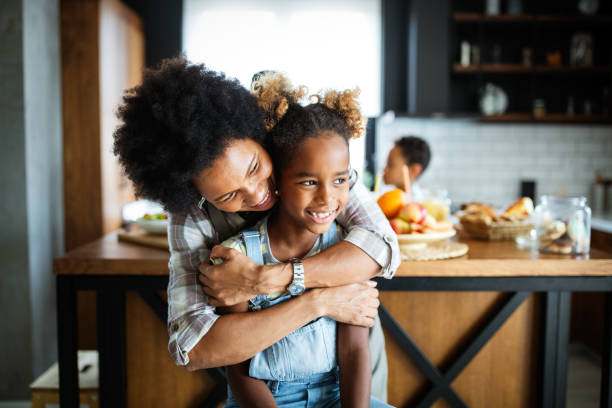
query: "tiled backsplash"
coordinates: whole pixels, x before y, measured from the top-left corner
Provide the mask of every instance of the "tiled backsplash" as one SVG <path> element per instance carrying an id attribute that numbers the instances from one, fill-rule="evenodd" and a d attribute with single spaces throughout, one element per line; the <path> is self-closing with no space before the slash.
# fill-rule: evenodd
<path id="1" fill-rule="evenodd" d="M 432 159 L 428 168 L 419 181 L 422 187 L 443 187 L 448 190 L 450 198 L 456 203 L 478 200 L 492 203 L 498 206 L 503 206 L 519 197 L 521 180 L 536 180 L 536 196 L 547 194 L 581 195 L 590 198 L 596 170 L 608 178 L 612 177 L 612 126 L 594 125 L 495 124 L 485 124 L 470 120 L 397 118 L 390 123 L 377 122 L 376 164 L 378 171 L 382 172 L 388 153 L 396 139 L 406 135 L 420 136 L 429 143 L 432 151 Z"/>

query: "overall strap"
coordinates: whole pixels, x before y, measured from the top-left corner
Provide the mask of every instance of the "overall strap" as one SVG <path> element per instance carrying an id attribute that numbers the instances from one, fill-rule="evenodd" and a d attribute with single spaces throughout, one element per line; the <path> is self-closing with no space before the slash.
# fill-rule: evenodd
<path id="1" fill-rule="evenodd" d="M 246 255 L 260 265 L 264 264 L 262 251 L 261 246 L 260 238 L 260 234 L 258 230 L 253 228 L 244 230 L 241 234 L 245 243 L 247 253 Z"/>
<path id="2" fill-rule="evenodd" d="M 338 242 L 338 236 L 337 225 L 334 221 L 327 231 L 323 234 L 321 246 L 321 250 L 327 249 L 328 248 L 334 244 Z"/>
<path id="3" fill-rule="evenodd" d="M 210 219 L 212 225 L 214 229 L 218 235 L 219 243 L 229 238 L 232 234 L 232 230 L 227 221 L 223 215 L 221 211 L 214 206 L 206 202 L 205 207 Z"/>

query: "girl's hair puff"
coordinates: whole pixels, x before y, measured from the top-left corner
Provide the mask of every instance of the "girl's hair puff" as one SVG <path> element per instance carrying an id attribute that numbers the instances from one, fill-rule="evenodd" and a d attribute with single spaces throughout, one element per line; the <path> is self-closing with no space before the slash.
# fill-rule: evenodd
<path id="1" fill-rule="evenodd" d="M 300 100 L 309 92 L 305 86 L 301 86 L 294 88 L 288 78 L 281 74 L 276 72 L 269 71 L 262 74 L 252 83 L 252 92 L 257 98 L 259 107 L 263 109 L 265 113 L 265 122 L 266 130 L 270 131 L 282 118 L 286 113 L 290 104 L 299 104 Z"/>
<path id="2" fill-rule="evenodd" d="M 350 130 L 349 138 L 359 138 L 364 134 L 368 118 L 362 115 L 359 103 L 357 98 L 360 94 L 359 88 L 347 89 L 343 91 L 329 90 L 325 92 L 322 96 L 315 95 L 319 103 L 336 112 L 343 118 L 347 126 Z"/>
<path id="3" fill-rule="evenodd" d="M 299 103 L 305 97 L 307 89 L 302 86 L 294 88 L 286 77 L 278 73 L 268 73 L 259 78 L 253 85 L 253 91 L 258 100 L 258 105 L 265 111 L 266 127 L 269 131 L 266 138 L 266 146 L 275 163 L 276 170 L 278 174 L 287 167 L 293 158 L 300 144 L 308 137 L 315 137 L 324 132 L 333 132 L 344 138 L 347 143 L 349 139 L 361 136 L 365 129 L 366 119 L 361 113 L 357 99 L 359 93 L 358 89 L 341 91 L 328 90 L 321 95 L 311 95 L 315 102 L 304 106 Z"/>

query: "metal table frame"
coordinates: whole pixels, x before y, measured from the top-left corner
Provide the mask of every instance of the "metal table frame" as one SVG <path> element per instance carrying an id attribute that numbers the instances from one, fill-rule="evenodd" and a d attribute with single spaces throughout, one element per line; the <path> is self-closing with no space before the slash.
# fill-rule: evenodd
<path id="1" fill-rule="evenodd" d="M 600 407 L 612 408 L 611 382 L 612 354 L 612 276 L 598 277 L 594 276 L 572 277 L 557 276 L 545 277 L 400 277 L 390 280 L 378 279 L 381 291 L 494 291 L 509 292 L 507 297 L 466 342 L 450 364 L 441 370 L 434 366 L 387 310 L 382 305 L 379 312 L 383 325 L 428 379 L 430 383 L 428 389 L 418 398 L 417 407 L 428 407 L 441 396 L 454 407 L 467 407 L 465 403 L 451 387 L 452 382 L 503 324 L 532 292 L 544 292 L 545 296 L 539 405 L 544 408 L 565 406 L 571 292 L 595 291 L 606 292 L 605 333 L 602 366 Z M 168 276 L 141 276 L 57 275 L 58 339 L 60 378 L 60 405 L 64 408 L 78 408 L 77 329 L 77 290 L 94 290 L 97 295 L 97 322 L 99 355 L 100 407 L 126 407 L 125 332 L 125 291 L 137 291 L 165 325 L 168 307 L 155 292 L 167 289 Z M 226 384 L 223 370 L 219 368 L 205 370 L 218 384 L 202 407 L 213 407 L 225 398 Z"/>

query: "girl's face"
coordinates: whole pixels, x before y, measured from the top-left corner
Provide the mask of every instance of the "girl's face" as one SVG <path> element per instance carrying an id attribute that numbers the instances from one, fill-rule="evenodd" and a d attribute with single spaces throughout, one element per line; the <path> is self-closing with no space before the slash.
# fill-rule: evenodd
<path id="1" fill-rule="evenodd" d="M 201 195 L 219 209 L 226 212 L 251 211 L 265 211 L 271 208 L 276 202 L 272 163 L 268 154 L 260 144 L 250 139 L 234 139 L 228 146 L 221 157 L 215 160 L 212 166 L 204 170 L 192 180 Z"/>
<path id="2" fill-rule="evenodd" d="M 278 184 L 278 190 L 281 198 L 280 210 L 285 212 L 291 221 L 315 234 L 321 234 L 325 232 L 349 200 L 349 150 L 346 140 L 334 132 L 326 131 L 316 137 L 307 138 L 299 147 L 291 164 L 283 171 Z"/>

